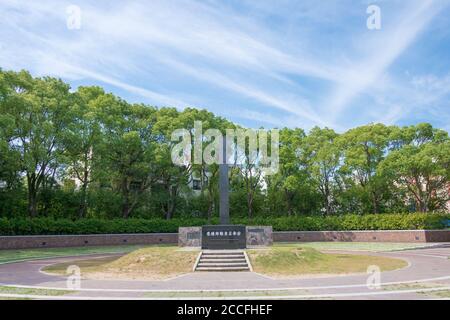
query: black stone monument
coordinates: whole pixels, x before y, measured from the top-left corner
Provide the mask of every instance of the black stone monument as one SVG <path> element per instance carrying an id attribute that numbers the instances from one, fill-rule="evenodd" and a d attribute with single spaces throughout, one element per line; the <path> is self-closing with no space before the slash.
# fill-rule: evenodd
<path id="1" fill-rule="evenodd" d="M 229 183 L 227 157 L 226 151 L 227 147 L 226 142 L 226 138 L 224 135 L 223 140 L 223 145 L 221 161 L 219 165 L 219 195 L 220 199 L 219 203 L 220 225 L 208 226 L 202 226 L 202 249 L 242 249 L 246 248 L 246 227 L 239 225 L 230 225 L 229 206 Z"/>
<path id="2" fill-rule="evenodd" d="M 202 249 L 244 249 L 246 248 L 246 227 L 241 225 L 213 225 L 209 226 L 202 226 Z"/>

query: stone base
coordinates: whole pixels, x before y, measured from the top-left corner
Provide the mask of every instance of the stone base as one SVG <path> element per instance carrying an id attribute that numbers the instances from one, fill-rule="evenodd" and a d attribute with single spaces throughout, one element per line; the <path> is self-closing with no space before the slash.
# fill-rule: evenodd
<path id="1" fill-rule="evenodd" d="M 247 247 L 271 246 L 273 243 L 273 231 L 271 226 L 246 226 L 246 243 Z M 202 227 L 180 227 L 178 234 L 178 245 L 181 247 L 202 247 Z"/>
<path id="2" fill-rule="evenodd" d="M 296 231 L 274 232 L 273 236 L 276 242 L 318 242 L 322 241 L 326 242 L 330 241 L 349 242 L 399 242 L 416 243 L 439 242 L 450 242 L 450 230 L 375 230 L 371 231 Z"/>
<path id="3" fill-rule="evenodd" d="M 272 226 L 246 226 L 247 247 L 262 246 L 269 246 L 273 245 L 273 233 Z"/>
<path id="4" fill-rule="evenodd" d="M 201 238 L 202 240 L 202 227 L 179 227 L 178 236 L 178 246 L 183 247 L 201 247 L 202 245 Z"/>

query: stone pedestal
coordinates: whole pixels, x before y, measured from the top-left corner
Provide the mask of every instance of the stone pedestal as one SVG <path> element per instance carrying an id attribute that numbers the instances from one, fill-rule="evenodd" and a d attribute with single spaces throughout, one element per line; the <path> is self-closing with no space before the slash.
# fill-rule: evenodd
<path id="1" fill-rule="evenodd" d="M 178 245 L 181 247 L 201 247 L 202 241 L 202 227 L 181 227 L 179 228 L 178 237 Z"/>
<path id="2" fill-rule="evenodd" d="M 273 231 L 271 226 L 245 226 L 246 240 L 246 246 L 247 248 L 263 246 L 271 246 L 273 243 Z M 180 227 L 178 234 L 178 245 L 181 247 L 202 247 L 202 227 Z M 223 227 L 233 227 L 228 225 Z M 224 228 L 223 232 L 228 232 Z M 216 226 L 214 227 L 220 228 L 220 226 Z M 220 230 L 218 230 L 219 234 L 220 237 Z"/>
<path id="3" fill-rule="evenodd" d="M 264 246 L 269 246 L 273 245 L 273 233 L 272 226 L 246 226 L 247 247 Z"/>

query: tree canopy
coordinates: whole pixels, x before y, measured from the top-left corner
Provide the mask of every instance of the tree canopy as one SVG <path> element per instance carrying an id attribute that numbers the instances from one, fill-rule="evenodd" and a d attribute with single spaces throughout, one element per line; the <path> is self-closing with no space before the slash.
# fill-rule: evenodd
<path id="1" fill-rule="evenodd" d="M 26 71 L 16 72 L 0 70 L 0 203 L 0 216 L 48 216 L 73 218 L 156 217 L 168 219 L 179 216 L 203 216 L 209 218 L 218 214 L 217 165 L 204 163 L 179 166 L 172 164 L 171 152 L 175 142 L 170 139 L 174 129 L 185 128 L 195 137 L 195 121 L 201 121 L 204 131 L 214 128 L 222 131 L 239 126 L 210 112 L 193 108 L 179 109 L 130 103 L 96 86 L 71 89 L 69 85 L 58 79 L 48 77 L 40 78 L 33 77 Z M 445 211 L 449 200 L 450 158 L 450 140 L 446 131 L 434 128 L 426 122 L 404 127 L 370 124 L 339 133 L 329 128 L 314 127 L 308 133 L 299 128 L 281 128 L 279 169 L 276 174 L 266 175 L 258 166 L 246 161 L 230 171 L 231 215 L 245 217 L 314 214 L 321 215 L 379 213 L 421 211 Z"/>

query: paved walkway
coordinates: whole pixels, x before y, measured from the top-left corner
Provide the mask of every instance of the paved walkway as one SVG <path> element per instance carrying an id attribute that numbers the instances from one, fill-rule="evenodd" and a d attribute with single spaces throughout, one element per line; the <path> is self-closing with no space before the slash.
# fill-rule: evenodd
<path id="1" fill-rule="evenodd" d="M 323 298 L 330 294 L 332 298 L 371 299 L 422 299 L 427 296 L 413 292 L 393 293 L 386 290 L 393 290 L 392 283 L 413 283 L 417 281 L 422 282 L 427 285 L 450 287 L 450 244 L 444 244 L 437 247 L 391 252 L 376 253 L 370 252 L 358 252 L 358 254 L 376 255 L 399 258 L 408 261 L 409 266 L 399 270 L 381 273 L 381 281 L 384 289 L 372 290 L 366 287 L 367 274 L 291 279 L 274 279 L 251 272 L 201 272 L 191 273 L 172 279 L 163 281 L 113 280 L 82 280 L 82 289 L 71 296 L 75 297 L 124 297 L 135 298 L 148 297 L 150 291 L 181 291 L 228 290 L 232 291 L 247 290 L 290 290 L 294 295 L 305 294 L 312 297 Z M 65 277 L 48 275 L 39 271 L 42 267 L 56 263 L 80 260 L 87 257 L 66 257 L 13 263 L 0 266 L 0 284 L 61 288 L 66 288 L 66 281 Z M 353 251 L 338 251 L 344 253 L 357 253 Z M 95 257 L 105 257 L 104 253 Z M 269 295 L 277 295 L 276 291 Z"/>

